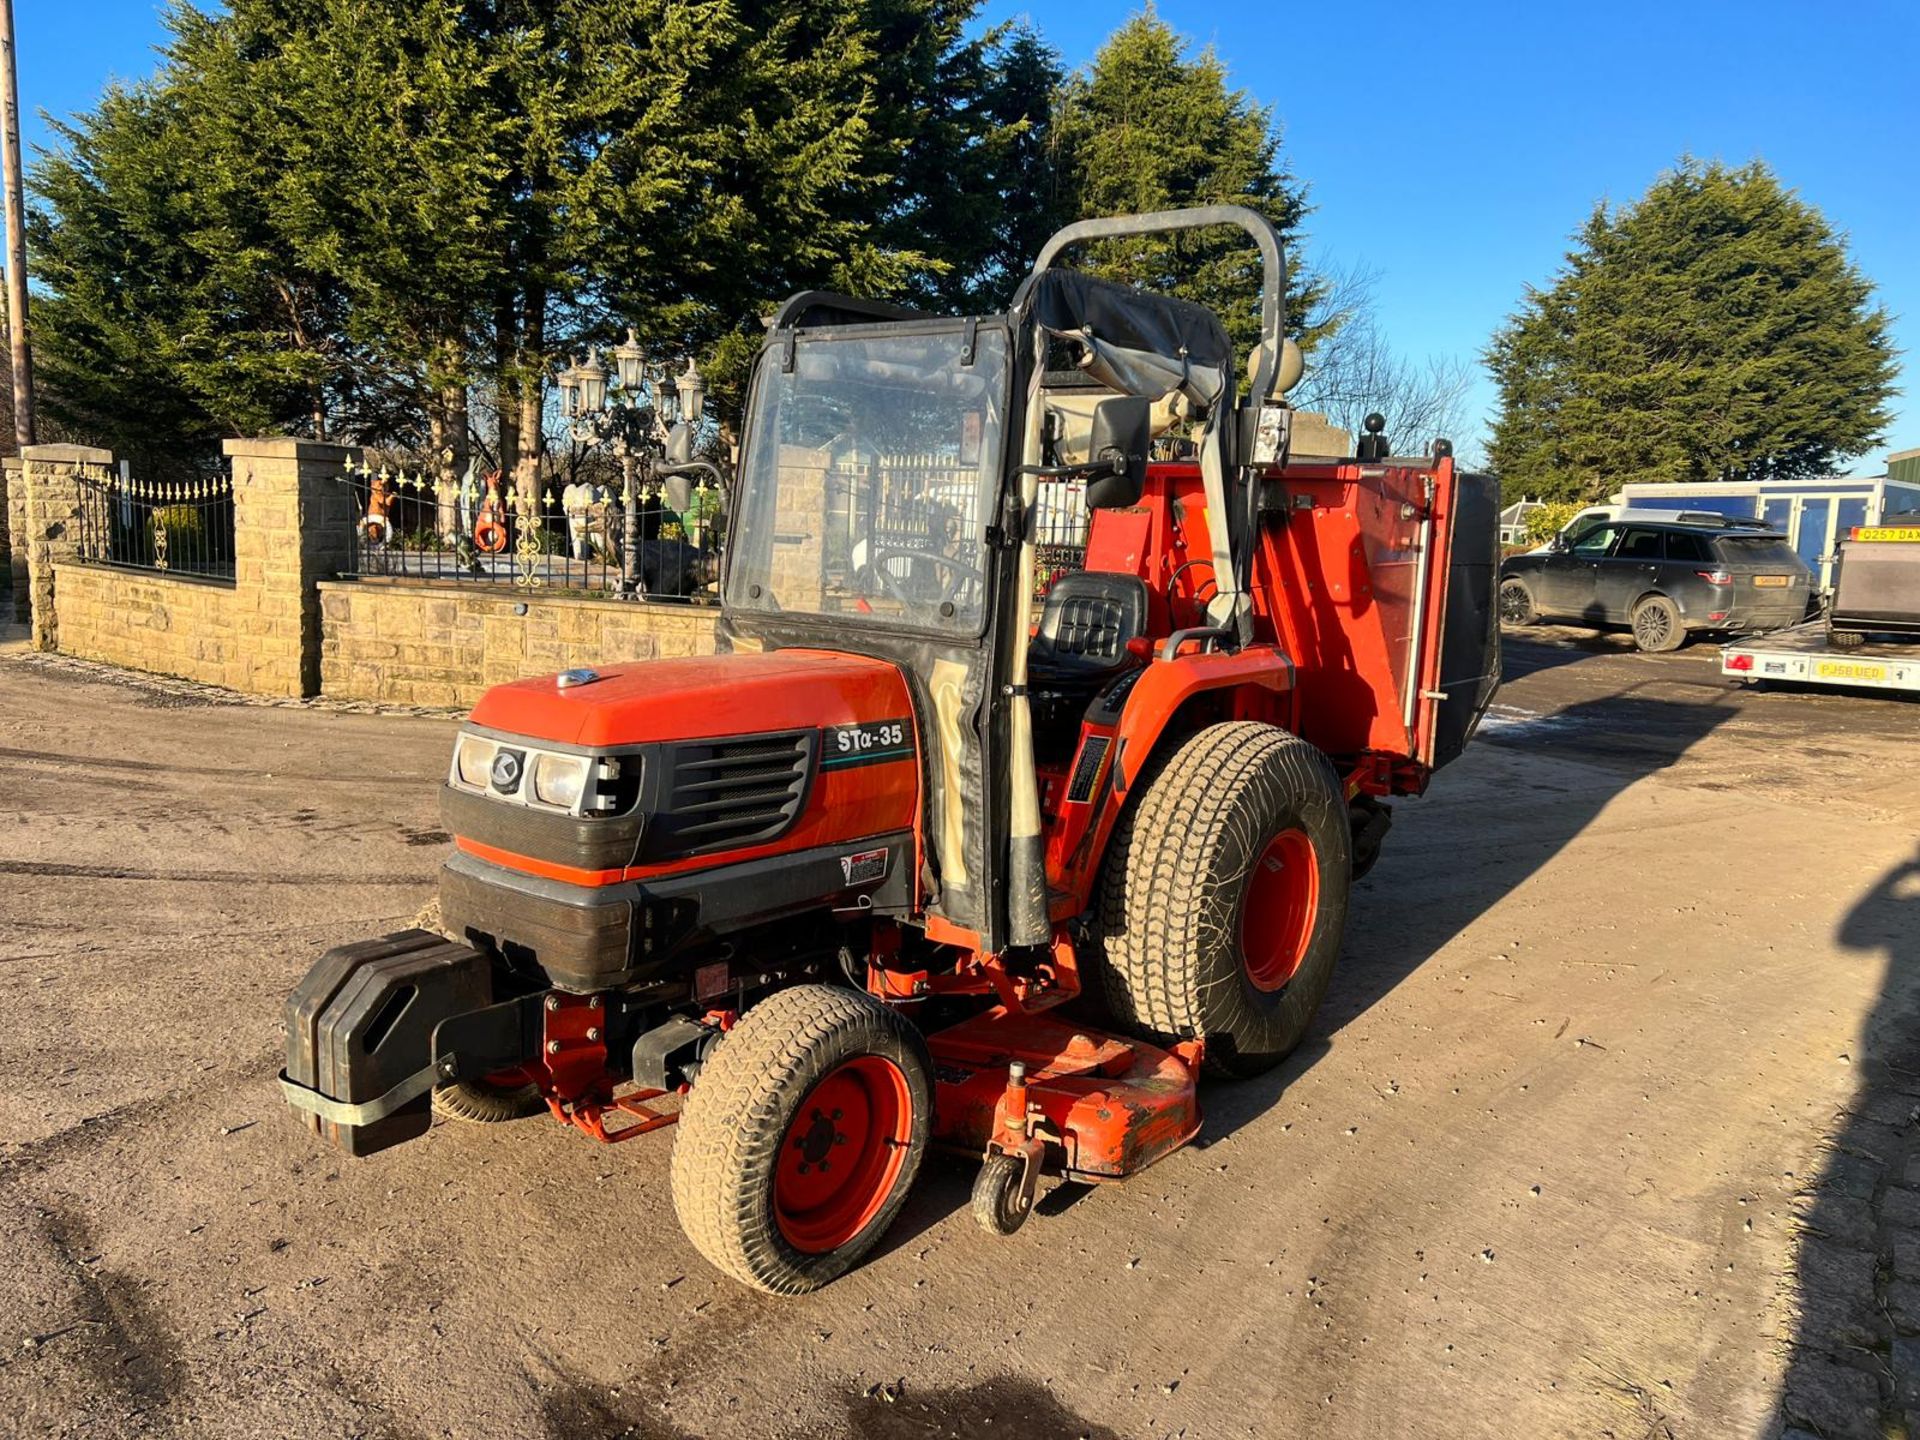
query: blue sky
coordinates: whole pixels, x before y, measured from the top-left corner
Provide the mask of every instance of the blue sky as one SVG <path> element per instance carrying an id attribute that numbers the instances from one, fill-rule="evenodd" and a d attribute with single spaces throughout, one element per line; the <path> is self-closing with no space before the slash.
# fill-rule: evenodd
<path id="1" fill-rule="evenodd" d="M 1849 237 L 1856 261 L 1878 286 L 1903 354 L 1903 387 L 1887 449 L 1920 446 L 1920 133 L 1920 7 L 1914 0 L 1665 0 L 1616 0 L 1604 5 L 1456 0 L 1452 3 L 1289 5 L 1273 0 L 1160 0 L 1160 16 L 1225 59 L 1235 83 L 1276 108 L 1291 165 L 1313 193 L 1306 259 L 1374 271 L 1382 326 L 1408 354 L 1473 356 L 1530 284 L 1550 278 L 1574 229 L 1596 200 L 1629 200 L 1683 152 L 1735 162 L 1761 157 Z M 29 144 L 47 137 L 34 111 L 68 113 L 89 105 L 107 79 L 148 74 L 160 28 L 155 0 L 14 0 Z M 986 20 L 1026 17 L 1076 66 L 1137 6 L 1085 0 L 985 0 Z M 1473 398 L 1476 414 L 1490 411 L 1493 390 L 1483 379 Z M 1883 469 L 1882 449 L 1853 465 L 1860 474 Z M 1462 451 L 1478 451 L 1480 436 L 1466 435 Z"/>

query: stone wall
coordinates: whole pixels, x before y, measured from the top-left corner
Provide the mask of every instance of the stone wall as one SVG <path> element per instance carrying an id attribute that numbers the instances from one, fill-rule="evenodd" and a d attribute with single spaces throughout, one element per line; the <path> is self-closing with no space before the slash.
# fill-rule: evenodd
<path id="1" fill-rule="evenodd" d="M 55 575 L 58 567 L 75 559 L 79 550 L 83 475 L 100 476 L 113 462 L 111 451 L 78 445 L 54 444 L 24 447 L 20 453 L 23 464 L 30 637 L 35 649 L 46 651 L 58 649 L 58 616 L 55 604 Z"/>
<path id="2" fill-rule="evenodd" d="M 26 623 L 29 615 L 30 589 L 27 548 L 26 495 L 22 460 L 16 455 L 0 459 L 0 472 L 4 477 L 6 492 L 5 518 L 7 527 L 6 543 L 0 550 L 5 557 L 8 585 L 12 592 L 11 618 L 18 623 Z"/>
<path id="3" fill-rule="evenodd" d="M 345 564 L 355 516 L 352 498 L 338 480 L 344 462 L 357 452 L 341 446 L 283 438 L 231 440 L 225 446 L 233 478 L 235 579 L 231 585 L 166 576 L 155 571 L 84 564 L 78 554 L 79 475 L 112 465 L 110 452 L 73 446 L 34 446 L 24 451 L 32 644 L 37 647 L 264 695 L 298 697 L 316 694 L 320 683 L 320 616 L 316 583 Z"/>
<path id="4" fill-rule="evenodd" d="M 329 697 L 421 705 L 472 705 L 490 685 L 563 669 L 659 657 L 712 654 L 718 610 L 710 606 L 545 596 L 502 586 L 464 587 L 370 580 L 321 583 L 321 687 Z"/>
<path id="5" fill-rule="evenodd" d="M 60 623 L 59 652 L 130 668 L 182 677 L 242 691 L 257 690 L 256 667 L 263 658 L 256 652 L 252 630 L 239 624 L 240 598 L 233 587 L 154 573 L 72 563 L 56 566 L 55 584 Z"/>
<path id="6" fill-rule="evenodd" d="M 230 440 L 223 447 L 232 467 L 235 508 L 236 589 L 253 599 L 243 609 L 250 653 L 255 656 L 251 691 L 295 697 L 320 693 L 320 612 L 317 585 L 347 565 L 357 513 L 351 493 L 340 482 L 344 462 L 359 453 L 343 446 L 285 438 Z"/>
<path id="7" fill-rule="evenodd" d="M 357 514 L 351 492 L 338 482 L 344 462 L 355 453 L 344 447 L 291 439 L 227 441 L 234 500 L 234 578 L 231 584 L 82 562 L 77 544 L 80 476 L 112 467 L 109 452 L 70 446 L 28 447 L 23 477 L 33 644 L 38 648 L 258 694 L 297 697 L 323 693 L 345 699 L 437 706 L 469 706 L 492 684 L 561 669 L 648 658 L 713 653 L 717 610 L 707 606 L 557 596 L 503 584 L 478 586 L 334 578 L 347 564 Z"/>

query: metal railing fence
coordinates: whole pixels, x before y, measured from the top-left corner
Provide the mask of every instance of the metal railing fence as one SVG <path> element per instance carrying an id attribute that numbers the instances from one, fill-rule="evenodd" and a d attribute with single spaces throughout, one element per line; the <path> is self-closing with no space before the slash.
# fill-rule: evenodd
<path id="1" fill-rule="evenodd" d="M 78 552 L 82 562 L 232 584 L 235 576 L 233 487 L 230 474 L 174 481 L 147 481 L 131 475 L 126 468 L 85 465 L 76 474 L 80 492 Z"/>
<path id="2" fill-rule="evenodd" d="M 844 579 L 866 562 L 867 555 L 893 557 L 878 562 L 890 566 L 898 581 L 908 579 L 916 552 L 965 549 L 964 537 L 981 535 L 987 521 L 980 510 L 980 477 L 976 466 L 962 466 L 947 457 L 928 454 L 885 454 L 835 466 L 826 476 L 827 540 L 825 562 L 830 576 Z M 1060 575 L 1084 569 L 1090 522 L 1083 482 L 1051 479 L 1039 483 L 1033 526 L 1036 554 L 1035 597 L 1041 600 Z"/>
<path id="3" fill-rule="evenodd" d="M 697 484 L 684 511 L 671 507 L 664 486 L 641 484 L 631 519 L 618 484 L 545 482 L 528 494 L 496 472 L 455 481 L 381 468 L 350 466 L 342 479 L 353 498 L 355 517 L 346 576 L 479 584 L 696 602 L 712 599 L 722 527 L 720 496 L 711 484 Z"/>

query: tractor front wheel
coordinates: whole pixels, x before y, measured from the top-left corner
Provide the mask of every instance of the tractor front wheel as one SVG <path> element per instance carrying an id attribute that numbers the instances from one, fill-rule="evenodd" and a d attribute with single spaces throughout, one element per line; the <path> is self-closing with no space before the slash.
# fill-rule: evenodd
<path id="1" fill-rule="evenodd" d="M 880 1238 L 904 1203 L 928 1145 L 932 1116 L 931 1063 L 923 1039 L 902 1017 L 862 993 L 809 983 L 777 992 L 753 1006 L 707 1058 L 682 1110 L 671 1163 L 671 1187 L 677 1215 L 690 1241 L 710 1263 L 739 1281 L 771 1293 L 798 1294 L 818 1289 L 852 1267 Z"/>
<path id="2" fill-rule="evenodd" d="M 1329 760 L 1311 744 L 1274 726 L 1234 721 L 1204 728 L 1162 761 L 1114 831 L 1099 901 L 1095 960 L 1111 1010 L 1125 1028 L 1159 1043 L 1204 1038 L 1206 1069 L 1215 1074 L 1246 1077 L 1273 1067 L 1298 1045 L 1325 990 L 1342 941 L 1351 877 L 1349 810 Z"/>
<path id="3" fill-rule="evenodd" d="M 538 1085 L 524 1081 L 516 1074 L 468 1081 L 456 1081 L 436 1088 L 432 1093 L 432 1110 L 444 1117 L 472 1123 L 501 1123 L 545 1113 L 548 1107 Z"/>

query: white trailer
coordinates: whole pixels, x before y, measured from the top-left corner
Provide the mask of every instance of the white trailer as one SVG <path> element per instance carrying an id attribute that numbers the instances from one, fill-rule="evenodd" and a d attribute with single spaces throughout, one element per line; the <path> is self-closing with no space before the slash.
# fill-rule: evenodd
<path id="1" fill-rule="evenodd" d="M 1727 644 L 1721 651 L 1721 673 L 1745 681 L 1783 681 L 1811 685 L 1877 689 L 1920 693 L 1920 641 L 1872 640 L 1849 649 L 1832 646 L 1823 620 Z"/>

